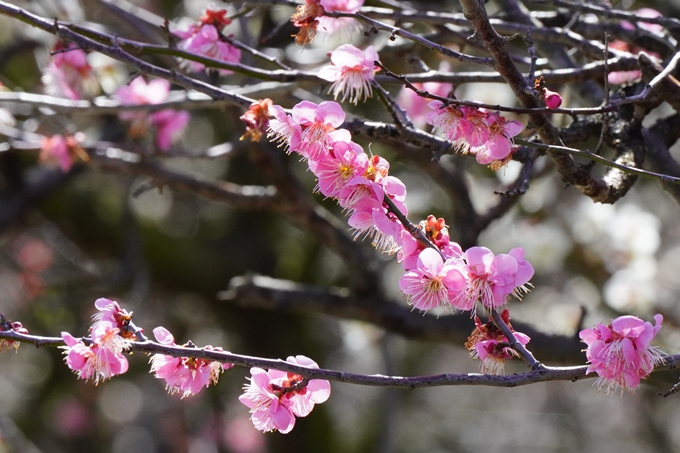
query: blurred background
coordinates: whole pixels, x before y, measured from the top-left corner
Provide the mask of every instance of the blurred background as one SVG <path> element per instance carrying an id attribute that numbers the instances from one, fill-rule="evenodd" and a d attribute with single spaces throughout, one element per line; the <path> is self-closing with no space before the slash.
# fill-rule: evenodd
<path id="1" fill-rule="evenodd" d="M 314 359 L 321 367 L 368 374 L 411 375 L 478 372 L 478 365 L 460 344 L 445 344 L 405 338 L 374 325 L 318 313 L 252 308 L 226 294 L 232 278 L 256 274 L 327 288 L 349 286 L 352 271 L 339 255 L 291 219 L 273 212 L 240 209 L 168 184 L 160 187 L 148 176 L 121 166 L 103 164 L 107 155 L 67 171 L 37 162 L 38 150 L 0 141 L 0 312 L 37 335 L 86 334 L 99 296 L 117 300 L 149 334 L 158 325 L 169 329 L 179 343 L 220 346 L 235 353 L 274 358 L 302 354 Z M 165 393 L 164 383 L 150 375 L 147 355 L 131 355 L 129 372 L 97 386 L 78 380 L 64 364 L 60 350 L 23 345 L 17 354 L 6 352 L 0 358 L 0 452 L 188 452 L 192 453 L 337 452 L 461 452 L 680 451 L 678 398 L 656 396 L 677 382 L 677 371 L 654 374 L 635 394 L 606 396 L 592 388 L 593 381 L 542 383 L 514 389 L 446 387 L 408 391 L 333 383 L 331 399 L 297 422 L 291 434 L 261 433 L 253 428 L 247 408 L 237 402 L 249 370 L 234 367 L 223 374 L 218 385 L 186 399 Z M 533 292 L 510 305 L 512 317 L 543 332 L 573 338 L 578 329 L 628 313 L 650 320 L 656 312 L 666 319 L 656 342 L 667 354 L 678 353 L 680 240 L 678 203 L 653 180 L 639 180 L 628 195 L 614 205 L 597 204 L 565 185 L 544 156 L 536 160 L 530 189 L 487 226 L 470 236 L 458 196 L 427 171 L 433 153 L 360 137 L 354 140 L 391 161 L 391 173 L 406 184 L 410 219 L 416 222 L 430 214 L 446 218 L 453 241 L 468 238 L 501 254 L 521 245 L 536 270 Z M 105 141 L 198 179 L 248 185 L 273 184 L 254 156 L 275 145 L 237 140 L 243 133 L 240 107 L 193 109 L 184 137 L 163 155 L 148 137 L 130 138 L 117 115 L 57 111 L 15 103 L 1 104 L 16 119 L 12 128 L 28 137 L 83 132 L 89 141 Z M 12 2 L 44 17 L 60 19 L 144 42 L 165 43 L 158 18 L 171 19 L 171 29 L 187 29 L 208 5 L 202 0 L 97 1 L 93 0 L 34 0 Z M 315 72 L 340 41 L 323 35 L 303 50 L 292 43 L 291 6 L 259 4 L 237 19 L 224 32 L 293 66 Z M 0 83 L 14 92 L 46 93 L 45 75 L 55 37 L 0 15 Z M 523 164 L 513 161 L 496 173 L 465 157 L 444 155 L 438 165 L 452 170 L 475 212 L 487 212 L 518 177 Z M 197 73 L 194 77 L 291 108 L 300 99 L 327 100 L 326 88 L 314 82 L 264 84 L 239 74 Z M 414 72 L 421 62 L 436 70 L 442 59 L 401 39 L 391 42 L 385 33 L 365 37 L 361 32 L 351 35 L 356 46 L 375 45 L 384 64 L 397 72 Z M 380 255 L 366 240 L 357 246 L 377 262 L 379 286 L 389 300 L 406 307 L 397 285 L 402 270 L 393 256 Z M 137 75 L 129 67 L 92 53 L 87 59 L 102 81 L 96 96 L 109 96 Z M 506 85 L 467 84 L 455 87 L 457 97 L 510 106 L 516 102 Z M 344 222 L 341 209 L 313 192 L 315 179 L 293 155 L 285 163 L 311 198 Z M 359 106 L 342 105 L 350 115 L 375 121 L 392 121 L 382 105 L 375 98 Z M 668 17 L 679 17 L 678 2 L 625 2 L 614 5 L 623 9 L 655 8 Z M 412 2 L 404 4 L 419 10 L 459 12 L 458 2 Z M 567 106 L 579 105 L 568 84 L 558 87 Z M 663 104 L 646 121 L 671 115 L 673 110 Z M 242 12 L 243 3 L 215 3 L 213 7 Z M 177 68 L 177 63 L 168 57 L 152 57 L 154 64 Z M 506 374 L 526 370 L 522 363 L 507 363 Z M 480 69 L 448 60 L 457 72 Z M 441 30 L 415 24 L 410 29 L 424 34 Z M 384 85 L 396 98 L 400 85 L 387 80 Z M 460 35 L 441 42 L 461 49 Z M 243 64 L 261 64 L 244 51 Z M 394 2 L 365 2 L 368 6 L 389 7 Z M 578 146 L 594 149 L 597 136 Z M 555 117 L 557 126 L 568 126 L 569 118 Z M 491 1 L 487 6 L 492 13 L 502 8 Z"/>

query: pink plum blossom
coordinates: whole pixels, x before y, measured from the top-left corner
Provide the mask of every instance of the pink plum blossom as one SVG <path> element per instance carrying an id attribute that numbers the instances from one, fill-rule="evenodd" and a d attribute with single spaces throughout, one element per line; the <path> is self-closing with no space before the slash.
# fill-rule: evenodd
<path id="1" fill-rule="evenodd" d="M 333 92 L 335 101 L 340 94 L 342 103 L 349 97 L 349 102 L 356 104 L 363 97 L 363 101 L 372 96 L 371 82 L 374 78 L 375 72 L 380 69 L 373 63 L 379 59 L 378 53 L 373 46 L 369 46 L 363 51 L 350 44 L 340 46 L 331 53 L 331 59 L 332 65 L 323 67 L 318 74 L 319 78 L 332 82 L 329 92 Z"/>
<path id="2" fill-rule="evenodd" d="M 504 305 L 508 296 L 512 294 L 519 298 L 527 290 L 525 286 L 534 274 L 533 268 L 524 258 L 524 250 L 520 248 L 514 248 L 507 254 L 494 255 L 492 251 L 484 247 L 472 247 L 463 254 L 463 260 L 459 261 L 457 266 L 467 279 L 467 289 L 452 303 L 455 307 L 463 311 L 472 310 L 477 299 L 488 308 L 493 309 Z"/>
<path id="3" fill-rule="evenodd" d="M 99 322 L 106 322 L 110 323 L 115 327 L 119 329 L 119 335 L 124 338 L 129 339 L 135 339 L 135 334 L 129 327 L 132 320 L 132 312 L 122 309 L 117 302 L 104 298 L 100 298 L 95 301 L 95 306 L 99 312 L 92 316 L 95 323 L 92 328 L 94 329 Z"/>
<path id="4" fill-rule="evenodd" d="M 443 105 L 445 104 L 438 100 L 433 100 L 427 105 L 433 110 L 425 116 L 427 122 L 434 126 L 436 132 L 442 134 L 449 140 L 456 142 L 460 140 L 465 140 L 473 134 L 475 126 L 468 120 L 464 106 Z"/>
<path id="5" fill-rule="evenodd" d="M 292 117 L 286 113 L 284 109 L 278 105 L 272 105 L 270 108 L 273 118 L 269 120 L 268 131 L 268 137 L 280 147 L 284 147 L 287 152 L 293 151 L 290 149 L 291 143 L 299 143 L 302 132 L 302 129 Z"/>
<path id="6" fill-rule="evenodd" d="M 335 143 L 331 151 L 327 157 L 317 162 L 310 161 L 310 168 L 318 179 L 318 189 L 325 197 L 338 198 L 341 190 L 352 177 L 362 175 L 367 171 L 369 158 L 357 143 L 340 141 Z"/>
<path id="7" fill-rule="evenodd" d="M 233 365 L 198 358 L 174 357 L 162 354 L 154 354 L 151 359 L 151 372 L 155 373 L 155 377 L 166 381 L 168 393 L 182 392 L 182 398 L 197 394 L 200 390 L 218 382 L 219 374 Z M 156 327 L 153 331 L 154 335 L 159 343 L 169 346 L 176 346 L 173 335 L 163 327 Z M 206 346 L 203 349 L 220 351 L 223 349 Z"/>
<path id="8" fill-rule="evenodd" d="M 124 112 L 119 115 L 122 120 L 131 121 L 130 136 L 137 137 L 145 135 L 149 127 L 156 128 L 156 142 L 159 148 L 164 151 L 169 149 L 172 143 L 180 137 L 185 127 L 189 123 L 190 116 L 187 111 L 177 111 L 169 109 L 164 109 L 148 114 L 132 111 Z M 168 81 L 161 79 L 154 79 L 147 84 L 142 76 L 136 78 L 127 86 L 120 87 L 115 95 L 122 105 L 157 104 L 166 100 L 170 90 L 170 85 Z"/>
<path id="9" fill-rule="evenodd" d="M 79 379 L 92 380 L 96 384 L 113 376 L 125 373 L 128 368 L 128 361 L 121 352 L 126 348 L 127 344 L 118 334 L 119 330 L 111 322 L 101 321 L 94 325 L 90 337 L 92 344 L 86 345 L 81 341 L 76 339 L 67 332 L 62 332 L 61 337 L 67 345 L 62 347 L 66 356 L 65 360 L 69 368 L 77 374 Z"/>
<path id="10" fill-rule="evenodd" d="M 489 131 L 489 138 L 484 144 L 477 146 L 471 146 L 470 151 L 476 155 L 477 162 L 484 165 L 489 164 L 495 161 L 502 161 L 511 154 L 512 146 L 511 139 L 520 133 L 524 128 L 522 123 L 514 120 L 510 121 L 505 118 L 498 113 L 489 112 L 485 120 Z"/>
<path id="11" fill-rule="evenodd" d="M 437 251 L 431 248 L 425 248 L 418 256 L 416 267 L 403 275 L 399 282 L 400 288 L 406 295 L 410 304 L 419 310 L 426 311 L 445 304 L 450 304 L 452 300 L 456 299 L 461 291 L 465 291 L 466 280 L 462 273 L 450 263 L 444 261 Z"/>
<path id="12" fill-rule="evenodd" d="M 468 339 L 465 346 L 470 352 L 472 359 L 481 359 L 480 370 L 483 374 L 489 374 L 500 375 L 504 374 L 504 365 L 505 361 L 514 357 L 519 357 L 519 355 L 511 346 L 508 339 L 490 318 L 488 323 L 482 324 L 479 318 L 475 316 L 475 328 Z M 523 333 L 514 331 L 510 323 L 509 311 L 505 309 L 500 316 L 513 333 L 517 341 L 524 346 L 530 341 L 530 337 Z"/>
<path id="13" fill-rule="evenodd" d="M 64 173 L 67 173 L 71 168 L 74 163 L 65 138 L 61 135 L 53 135 L 55 136 L 43 138 L 41 142 L 41 148 L 39 160 L 42 162 L 55 162 Z"/>
<path id="14" fill-rule="evenodd" d="M 99 92 L 100 88 L 99 84 L 92 68 L 87 60 L 87 55 L 82 49 L 75 47 L 66 48 L 63 44 L 59 44 L 54 48 L 55 53 L 46 69 L 42 80 L 45 85 L 47 93 L 56 96 L 63 96 L 69 99 L 78 100 L 91 97 L 95 95 Z"/>
<path id="15" fill-rule="evenodd" d="M 329 398 L 331 390 L 329 381 L 314 379 L 308 380 L 302 376 L 292 373 L 271 369 L 267 371 L 260 368 L 251 368 L 251 375 L 250 382 L 244 386 L 245 393 L 239 397 L 239 401 L 250 409 L 252 421 L 256 429 L 264 432 L 275 431 L 287 433 L 293 429 L 295 422 L 295 417 L 304 417 L 310 414 L 315 404 L 323 403 Z M 309 368 L 319 368 L 313 360 L 301 355 L 294 357 L 288 357 L 286 361 L 293 364 Z"/>
<path id="16" fill-rule="evenodd" d="M 239 49 L 222 40 L 217 28 L 213 25 L 205 24 L 199 27 L 193 27 L 186 31 L 175 33 L 183 39 L 178 44 L 178 48 L 198 55 L 229 63 L 238 63 L 241 58 L 241 53 Z M 186 60 L 186 64 L 195 72 L 201 71 L 206 68 L 204 64 L 194 61 Z M 233 71 L 226 69 L 219 69 L 219 72 L 224 75 L 232 74 Z"/>
<path id="17" fill-rule="evenodd" d="M 599 392 L 604 387 L 608 395 L 621 389 L 622 394 L 624 389 L 632 392 L 640 385 L 640 380 L 646 378 L 653 370 L 655 365 L 665 363 L 660 349 L 649 345 L 660 329 L 663 319 L 661 314 L 654 315 L 655 325 L 633 316 L 621 316 L 607 324 L 598 323 L 595 327 L 582 330 L 579 334 L 580 338 L 587 346 L 585 351 L 589 364 L 587 373 L 596 372 L 599 377 L 595 384 Z"/>
<path id="18" fill-rule="evenodd" d="M 351 134 L 346 129 L 337 129 L 345 120 L 346 115 L 338 103 L 331 101 L 322 102 L 318 105 L 309 101 L 302 101 L 293 107 L 291 112 L 293 121 L 302 128 L 299 138 L 299 142 L 295 142 L 296 136 L 291 137 L 290 149 L 299 153 L 304 157 L 315 160 L 321 154 L 326 154 L 336 141 L 351 141 Z"/>

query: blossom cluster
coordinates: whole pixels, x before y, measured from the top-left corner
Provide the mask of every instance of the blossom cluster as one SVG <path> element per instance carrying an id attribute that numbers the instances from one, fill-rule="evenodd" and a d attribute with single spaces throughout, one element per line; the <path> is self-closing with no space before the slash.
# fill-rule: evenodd
<path id="1" fill-rule="evenodd" d="M 129 365 L 124 353 L 131 345 L 131 341 L 146 341 L 141 330 L 132 324 L 132 313 L 122 309 L 117 302 L 101 297 L 95 303 L 98 313 L 93 316 L 93 322 L 88 339 L 77 339 L 67 332 L 61 332 L 66 365 L 84 380 L 92 380 L 95 384 L 126 372 Z M 263 432 L 277 430 L 283 433 L 289 432 L 294 426 L 295 418 L 308 416 L 315 405 L 326 401 L 330 395 L 330 383 L 325 380 L 310 380 L 296 374 L 273 370 L 266 371 L 259 368 L 252 368 L 250 382 L 244 387 L 245 393 L 239 400 L 250 409 L 254 426 Z M 226 369 L 233 367 L 233 363 L 225 363 L 198 357 L 178 357 L 157 353 L 150 358 L 151 370 L 156 378 L 165 380 L 169 394 L 180 393 L 183 398 L 194 395 L 213 384 L 217 384 L 220 374 Z M 174 336 L 165 328 L 159 326 L 152 331 L 160 346 L 173 347 L 196 347 L 190 342 L 180 346 L 176 344 Z M 0 314 L 0 330 L 28 333 L 21 323 L 8 321 Z M 318 368 L 317 363 L 303 355 L 287 358 L 288 363 L 308 368 Z M 20 343 L 8 340 L 0 340 L 0 351 L 13 347 L 17 350 Z M 201 348 L 207 351 L 224 351 L 219 347 L 208 346 Z"/>
<path id="2" fill-rule="evenodd" d="M 281 106 L 273 105 L 268 109 L 275 117 L 269 121 L 270 137 L 287 151 L 298 153 L 318 180 L 317 190 L 326 197 L 335 199 L 348 215 L 348 222 L 355 232 L 355 237 L 371 237 L 376 248 L 388 253 L 398 252 L 397 258 L 405 272 L 399 282 L 400 288 L 412 306 L 422 311 L 430 310 L 442 305 L 464 311 L 474 311 L 478 300 L 489 311 L 505 305 L 509 296 L 513 295 L 519 298 L 528 290 L 527 285 L 533 274 L 533 268 L 524 258 L 524 251 L 520 248 L 513 249 L 507 254 L 495 255 L 489 248 L 473 247 L 464 252 L 459 245 L 451 240 L 444 220 L 430 216 L 418 226 L 428 241 L 420 241 L 409 232 L 398 218 L 397 214 L 407 215 L 406 188 L 398 178 L 389 175 L 389 162 L 380 156 L 367 154 L 360 145 L 352 141 L 350 132 L 341 128 L 346 116 L 340 105 L 330 100 L 316 104 L 309 101 L 302 101 L 293 107 L 289 115 Z"/>
<path id="3" fill-rule="evenodd" d="M 67 46 L 60 41 L 53 49 L 53 55 L 48 66 L 45 71 L 42 79 L 48 94 L 65 97 L 72 100 L 78 100 L 95 96 L 100 91 L 100 86 L 93 68 L 89 63 L 86 52 L 74 45 Z"/>
<path id="4" fill-rule="evenodd" d="M 82 340 L 77 339 L 67 332 L 61 332 L 62 338 L 67 345 L 63 347 L 67 366 L 77 374 L 79 379 L 92 380 L 96 384 L 113 376 L 125 373 L 128 369 L 128 362 L 122 352 L 129 347 L 129 339 L 135 336 L 134 332 L 130 332 L 129 326 L 133 315 L 122 309 L 117 302 L 103 298 L 95 300 L 95 306 L 99 311 L 93 318 L 94 322 L 90 329 L 90 335 L 87 344 Z"/>

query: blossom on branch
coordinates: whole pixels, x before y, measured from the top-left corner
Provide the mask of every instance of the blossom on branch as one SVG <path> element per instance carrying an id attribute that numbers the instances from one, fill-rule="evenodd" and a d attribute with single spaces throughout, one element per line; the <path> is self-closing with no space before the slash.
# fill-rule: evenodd
<path id="1" fill-rule="evenodd" d="M 483 374 L 504 375 L 504 361 L 515 357 L 520 357 L 518 353 L 512 347 L 508 339 L 497 326 L 493 323 L 491 319 L 486 324 L 482 324 L 479 318 L 475 315 L 475 328 L 464 345 L 470 352 L 471 359 L 481 359 L 480 369 Z M 506 308 L 501 314 L 502 319 L 510 329 L 519 343 L 524 346 L 530 341 L 530 337 L 523 333 L 514 331 L 510 323 L 509 311 Z"/>
<path id="2" fill-rule="evenodd" d="M 457 258 L 462 257 L 463 253 L 461 247 L 455 242 L 451 242 L 449 232 L 444 219 L 429 215 L 426 220 L 421 221 L 418 226 L 420 230 L 424 233 L 428 240 L 435 245 L 446 259 Z M 401 264 L 405 271 L 411 270 L 417 266 L 417 262 L 420 252 L 425 249 L 425 245 L 414 238 L 411 234 L 404 230 L 397 241 L 401 243 L 401 248 L 397 256 L 397 260 Z"/>
<path id="3" fill-rule="evenodd" d="M 315 404 L 323 403 L 329 398 L 331 390 L 328 380 L 312 379 L 310 380 L 294 373 L 287 372 L 271 369 L 267 371 L 260 368 L 251 368 L 251 377 L 244 387 L 245 393 L 239 397 L 239 401 L 250 409 L 251 419 L 256 429 L 266 432 L 275 431 L 287 433 L 293 429 L 295 422 L 295 417 L 305 417 L 312 411 Z M 318 368 L 317 363 L 305 356 L 299 355 L 295 357 L 288 357 L 286 361 L 293 364 L 309 368 Z"/>
<path id="4" fill-rule="evenodd" d="M 183 398 L 197 394 L 200 390 L 218 382 L 219 374 L 226 369 L 231 368 L 233 364 L 223 364 L 219 362 L 199 358 L 179 357 L 174 357 L 162 354 L 154 354 L 151 358 L 151 372 L 155 373 L 155 377 L 166 381 L 169 394 L 181 392 Z M 173 335 L 163 327 L 156 327 L 153 331 L 154 335 L 159 343 L 169 346 L 176 346 Z M 204 346 L 205 350 L 223 351 L 220 347 Z M 190 342 L 188 346 L 194 346 Z"/>
<path id="5" fill-rule="evenodd" d="M 349 102 L 356 105 L 363 96 L 363 101 L 372 96 L 371 82 L 374 78 L 375 74 L 380 68 L 375 66 L 374 62 L 380 59 L 374 46 L 369 46 L 363 51 L 350 44 L 345 44 L 334 50 L 330 56 L 332 65 L 323 67 L 318 73 L 318 77 L 333 83 L 329 89 L 329 94 L 332 90 L 335 101 L 340 94 L 342 103 L 349 97 Z"/>
<path id="6" fill-rule="evenodd" d="M 178 48 L 198 55 L 230 63 L 238 63 L 241 58 L 241 51 L 229 43 L 225 41 L 220 31 L 232 22 L 226 15 L 226 10 L 206 10 L 199 23 L 191 26 L 188 30 L 174 32 L 182 39 L 178 44 Z M 183 62 L 194 71 L 198 72 L 205 69 L 205 65 L 196 61 L 186 60 Z M 225 76 L 234 72 L 226 69 L 219 69 L 219 72 Z"/>
<path id="7" fill-rule="evenodd" d="M 633 392 L 639 386 L 640 380 L 646 378 L 653 370 L 655 365 L 665 363 L 660 349 L 649 345 L 660 329 L 663 319 L 661 314 L 654 315 L 655 325 L 633 316 L 621 316 L 606 324 L 599 323 L 593 328 L 584 329 L 578 335 L 587 346 L 585 351 L 589 364 L 587 373 L 596 372 L 600 378 L 594 383 L 598 391 L 604 388 L 607 395 L 617 392 L 620 388 L 622 395 L 624 389 Z"/>
<path id="8" fill-rule="evenodd" d="M 290 150 L 295 151 L 305 158 L 314 160 L 325 156 L 334 143 L 340 141 L 351 142 L 351 134 L 345 129 L 337 129 L 344 123 L 346 115 L 338 103 L 331 101 L 322 102 L 318 105 L 309 101 L 302 101 L 294 106 L 291 112 L 293 121 L 300 129 L 299 138 L 296 134 L 291 137 Z"/>
<path id="9" fill-rule="evenodd" d="M 503 162 L 511 154 L 512 148 L 512 138 L 520 133 L 525 128 L 521 122 L 513 120 L 508 120 L 498 113 L 492 112 L 488 112 L 484 120 L 487 125 L 489 133 L 488 138 L 483 144 L 476 146 L 471 144 L 470 150 L 476 157 L 478 163 L 486 165 L 496 161 Z"/>
<path id="10" fill-rule="evenodd" d="M 89 162 L 89 156 L 80 145 L 84 137 L 82 133 L 74 135 L 54 135 L 51 137 L 43 137 L 41 141 L 41 146 L 40 153 L 38 158 L 39 162 L 52 164 L 58 166 L 64 173 L 68 173 L 76 160 L 81 160 L 85 162 Z"/>
<path id="11" fill-rule="evenodd" d="M 125 121 L 131 121 L 129 133 L 132 138 L 143 137 L 151 127 L 156 130 L 156 142 L 159 148 L 164 151 L 169 149 L 172 143 L 180 138 L 185 127 L 189 123 L 190 116 L 187 111 L 178 111 L 170 109 L 163 109 L 150 114 L 133 111 L 122 112 L 118 116 Z M 161 79 L 155 79 L 148 83 L 141 76 L 136 78 L 127 86 L 120 87 L 115 95 L 122 105 L 158 104 L 166 100 L 170 91 L 170 85 L 168 81 Z"/>
<path id="12" fill-rule="evenodd" d="M 128 361 L 121 353 L 128 345 L 118 334 L 120 330 L 108 321 L 100 321 L 94 325 L 90 335 L 91 344 L 87 345 L 80 340 L 76 340 L 69 332 L 62 332 L 61 335 L 66 345 L 61 347 L 66 355 L 65 360 L 70 369 L 77 374 L 79 379 L 88 380 L 92 379 L 96 385 L 101 381 L 108 379 L 115 375 L 124 374 L 128 369 Z"/>
<path id="13" fill-rule="evenodd" d="M 62 96 L 72 100 L 79 100 L 85 98 L 90 98 L 98 94 L 100 90 L 100 85 L 94 72 L 87 60 L 87 54 L 81 49 L 74 45 L 66 46 L 62 43 L 58 43 L 53 50 L 54 53 L 48 66 L 45 70 L 42 79 L 47 93 L 56 96 Z"/>
<path id="14" fill-rule="evenodd" d="M 91 329 L 95 329 L 98 323 L 102 322 L 111 324 L 115 327 L 119 329 L 119 335 L 126 339 L 132 339 L 135 337 L 135 333 L 130 327 L 132 319 L 132 312 L 122 309 L 117 302 L 104 298 L 100 298 L 95 301 L 95 306 L 99 311 L 93 317 L 94 323 Z"/>

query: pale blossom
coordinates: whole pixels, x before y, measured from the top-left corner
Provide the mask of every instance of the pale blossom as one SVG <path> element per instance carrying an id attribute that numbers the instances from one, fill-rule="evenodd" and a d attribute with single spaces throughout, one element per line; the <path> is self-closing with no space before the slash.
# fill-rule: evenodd
<path id="1" fill-rule="evenodd" d="M 166 381 L 167 389 L 170 394 L 181 392 L 182 398 L 193 395 L 213 384 L 217 384 L 220 372 L 233 366 L 233 364 L 223 364 L 219 362 L 199 358 L 175 357 L 162 354 L 154 354 L 151 358 L 151 372 L 155 373 L 155 377 Z M 176 346 L 173 335 L 163 327 L 156 327 L 153 331 L 155 337 L 159 343 L 169 346 Z M 205 345 L 204 349 L 209 350 L 221 351 L 223 349 Z"/>
<path id="2" fill-rule="evenodd" d="M 42 79 L 47 93 L 56 96 L 62 96 L 74 100 L 78 100 L 95 96 L 99 91 L 100 87 L 93 69 L 88 62 L 86 53 L 81 49 L 75 46 L 65 48 L 63 44 L 58 44 L 55 48 L 54 53 L 48 66 L 45 70 Z"/>
<path id="3" fill-rule="evenodd" d="M 434 126 L 435 132 L 440 133 L 449 140 L 456 142 L 460 140 L 465 140 L 474 132 L 474 125 L 468 120 L 464 106 L 445 105 L 444 103 L 438 100 L 433 100 L 427 104 L 433 110 L 426 114 L 425 118 L 428 123 Z"/>
<path id="4" fill-rule="evenodd" d="M 273 431 L 288 433 L 293 429 L 295 422 L 295 417 L 304 417 L 310 414 L 315 404 L 323 403 L 329 398 L 331 390 L 329 381 L 317 379 L 309 380 L 298 374 L 271 369 L 267 371 L 260 368 L 251 368 L 251 377 L 244 387 L 245 393 L 239 397 L 239 401 L 250 409 L 252 421 L 256 429 L 266 432 Z M 288 357 L 286 361 L 293 364 L 309 368 L 318 368 L 317 364 L 307 357 L 300 355 L 294 357 Z"/>
<path id="5" fill-rule="evenodd" d="M 273 116 L 270 120 L 268 126 L 268 137 L 280 147 L 284 147 L 287 152 L 293 151 L 290 149 L 291 143 L 299 143 L 302 132 L 302 128 L 297 124 L 290 115 L 288 115 L 282 107 L 278 105 L 272 105 L 269 109 Z"/>
<path id="6" fill-rule="evenodd" d="M 329 94 L 332 90 L 335 100 L 340 96 L 343 103 L 349 96 L 349 102 L 356 104 L 363 97 L 363 101 L 372 96 L 371 80 L 374 80 L 375 72 L 380 69 L 373 63 L 379 59 L 378 53 L 373 46 L 369 46 L 363 51 L 350 44 L 345 44 L 334 50 L 330 57 L 333 65 L 322 67 L 317 76 L 333 83 L 329 89 Z"/>
<path id="7" fill-rule="evenodd" d="M 222 40 L 220 34 L 214 25 L 205 24 L 197 28 L 191 28 L 190 30 L 182 32 L 176 32 L 176 34 L 184 39 L 177 44 L 179 49 L 202 56 L 229 63 L 238 63 L 241 58 L 241 51 L 229 43 Z M 205 65 L 196 61 L 186 60 L 185 64 L 189 66 L 193 71 L 197 72 L 205 69 Z M 218 69 L 219 72 L 224 75 L 232 74 L 233 71 L 226 69 Z"/>
<path id="8" fill-rule="evenodd" d="M 340 32 L 343 39 L 348 39 L 352 34 L 361 30 L 360 22 L 353 18 L 336 18 L 325 16 L 321 16 L 317 18 L 318 24 L 318 29 L 324 32 L 329 33 Z M 364 0 L 320 0 L 320 4 L 326 12 L 338 12 L 357 13 L 364 4 Z"/>
<path id="9" fill-rule="evenodd" d="M 441 305 L 447 305 L 458 296 L 460 292 L 465 290 L 466 280 L 462 273 L 450 263 L 444 261 L 436 249 L 426 248 L 418 256 L 416 267 L 407 272 L 400 278 L 399 285 L 401 290 L 407 296 L 409 304 L 420 310 L 425 311 L 435 308 Z"/>
<path id="10" fill-rule="evenodd" d="M 661 314 L 654 315 L 655 325 L 633 316 L 621 316 L 606 324 L 598 323 L 595 327 L 582 330 L 579 334 L 580 338 L 587 346 L 585 351 L 589 364 L 587 373 L 596 372 L 599 377 L 595 384 L 598 391 L 605 387 L 607 395 L 621 389 L 621 393 L 625 390 L 633 391 L 639 386 L 640 380 L 646 378 L 653 370 L 655 365 L 665 363 L 660 349 L 649 345 L 660 329 L 663 319 Z"/>

